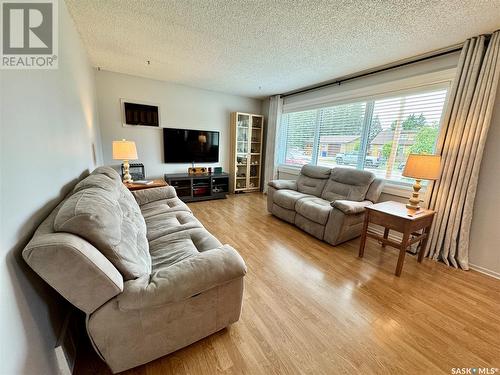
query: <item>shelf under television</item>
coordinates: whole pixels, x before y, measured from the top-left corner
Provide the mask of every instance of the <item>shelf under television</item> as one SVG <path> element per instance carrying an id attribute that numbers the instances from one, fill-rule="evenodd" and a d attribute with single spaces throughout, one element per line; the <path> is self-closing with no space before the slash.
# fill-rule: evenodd
<path id="1" fill-rule="evenodd" d="M 219 199 L 226 198 L 226 195 L 229 191 L 229 174 L 225 173 L 209 173 L 201 175 L 195 175 L 187 173 L 164 174 L 165 181 L 166 181 L 177 190 L 179 198 L 185 202 L 189 202 L 213 199 Z M 213 191 L 214 187 L 221 190 L 219 191 Z"/>

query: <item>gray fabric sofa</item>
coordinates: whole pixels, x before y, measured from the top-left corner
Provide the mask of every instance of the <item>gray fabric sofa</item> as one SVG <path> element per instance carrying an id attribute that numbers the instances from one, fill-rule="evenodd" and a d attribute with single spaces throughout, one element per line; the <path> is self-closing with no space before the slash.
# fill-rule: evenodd
<path id="1" fill-rule="evenodd" d="M 123 185 L 117 172 L 108 167 L 100 167 L 76 185 L 72 192 L 58 205 L 39 227 L 23 252 L 23 257 L 33 270 L 70 302 L 87 314 L 87 330 L 95 349 L 114 373 L 143 364 L 188 345 L 237 321 L 241 311 L 243 284 L 246 267 L 242 258 L 232 247 L 222 244 L 206 230 L 176 194 L 173 187 L 151 188 L 131 193 Z"/>
<path id="2" fill-rule="evenodd" d="M 269 182 L 267 194 L 267 207 L 269 212 L 283 220 L 295 225 L 315 237 L 334 245 L 347 241 L 360 235 L 363 223 L 365 207 L 377 202 L 382 191 L 384 181 L 375 177 L 374 173 L 348 168 L 331 168 L 309 165 L 304 165 L 297 180 L 274 180 Z"/>

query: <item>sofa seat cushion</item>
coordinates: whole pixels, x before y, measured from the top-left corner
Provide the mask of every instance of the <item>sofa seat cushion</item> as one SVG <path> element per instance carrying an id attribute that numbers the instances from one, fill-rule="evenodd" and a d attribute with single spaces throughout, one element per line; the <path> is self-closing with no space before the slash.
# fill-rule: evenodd
<path id="1" fill-rule="evenodd" d="M 329 217 L 330 213 L 332 209 L 330 202 L 326 200 L 320 198 L 314 197 L 308 197 L 310 198 L 305 198 L 298 201 L 295 208 L 297 213 L 310 220 L 321 225 L 325 225 Z"/>
<path id="2" fill-rule="evenodd" d="M 338 200 L 343 200 L 360 201 L 364 200 L 367 192 L 371 184 L 375 178 L 375 176 L 372 172 L 359 170 L 352 168 L 333 168 L 329 179 L 320 197 L 331 202 Z"/>
<path id="3" fill-rule="evenodd" d="M 170 266 L 185 259 L 195 256 L 202 252 L 222 246 L 220 242 L 204 228 L 192 228 L 164 235 L 149 242 L 149 248 L 152 260 L 152 268 L 154 272 L 162 268 Z"/>
<path id="4" fill-rule="evenodd" d="M 73 194 L 63 203 L 54 220 L 54 231 L 59 232 L 65 232 L 74 234 L 83 238 L 93 245 L 119 270 L 125 280 L 133 279 L 151 272 L 151 260 L 146 233 L 146 225 L 138 206 L 131 193 L 120 183 L 115 190 L 102 189 L 97 187 L 88 186 L 77 191 Z"/>
<path id="5" fill-rule="evenodd" d="M 139 207 L 145 219 L 146 218 L 163 213 L 183 211 L 187 212 L 191 212 L 188 206 L 177 197 L 172 198 L 164 199 L 145 204 Z"/>
<path id="6" fill-rule="evenodd" d="M 283 208 L 291 210 L 295 209 L 296 202 L 301 199 L 311 197 L 311 195 L 306 194 L 293 190 L 284 189 L 282 190 L 278 190 L 274 193 L 273 200 L 274 198 L 274 203 Z"/>
<path id="7" fill-rule="evenodd" d="M 172 212 L 168 212 L 146 217 L 145 219 L 147 230 L 147 238 L 149 242 L 161 236 L 187 229 L 198 228 L 203 228 L 203 225 L 196 219 L 192 213 L 185 211 L 176 211 Z"/>
<path id="8" fill-rule="evenodd" d="M 194 256 L 188 257 L 169 266 L 159 268 L 149 277 L 144 277 L 126 282 L 124 286 L 124 291 L 117 298 L 120 311 L 141 310 L 136 312 L 141 325 L 147 321 L 140 318 L 149 314 L 150 309 L 186 300 L 219 286 L 224 285 L 234 280 L 242 278 L 246 273 L 246 266 L 240 255 L 230 245 L 224 245 L 201 252 Z M 185 315 L 193 312 L 186 308 L 185 304 L 174 310 L 170 310 L 171 314 L 162 315 L 157 313 L 156 318 L 162 322 L 172 320 L 175 315 Z M 217 297 L 218 304 L 227 306 L 232 302 L 224 295 L 220 295 L 218 290 Z M 218 315 L 219 309 L 214 314 L 217 320 L 224 319 L 225 313 Z M 199 319 L 193 319 L 190 324 L 199 324 Z M 163 340 L 170 339 L 168 332 L 163 336 Z M 197 313 L 204 314 L 207 310 L 199 309 Z M 146 326 L 152 326 L 148 320 Z M 239 309 L 239 305 L 234 307 Z"/>

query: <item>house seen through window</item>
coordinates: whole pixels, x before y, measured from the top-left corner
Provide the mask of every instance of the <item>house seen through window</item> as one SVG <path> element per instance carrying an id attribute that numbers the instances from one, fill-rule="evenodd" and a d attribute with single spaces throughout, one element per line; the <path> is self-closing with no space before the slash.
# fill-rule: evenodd
<path id="1" fill-rule="evenodd" d="M 398 182 L 411 182 L 401 175 L 407 158 L 410 153 L 434 153 L 439 133 L 442 116 L 448 88 L 443 87 L 397 96 L 390 96 L 305 111 L 284 113 L 281 122 L 280 162 L 285 165 L 300 166 L 310 163 L 330 167 L 341 166 L 368 170 L 373 172 L 379 177 Z"/>

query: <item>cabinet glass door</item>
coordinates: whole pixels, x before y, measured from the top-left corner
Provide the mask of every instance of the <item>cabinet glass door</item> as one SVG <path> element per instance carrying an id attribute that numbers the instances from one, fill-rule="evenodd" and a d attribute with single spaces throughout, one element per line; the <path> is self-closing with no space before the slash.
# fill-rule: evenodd
<path id="1" fill-rule="evenodd" d="M 250 145 L 249 168 L 249 175 L 248 188 L 259 188 L 260 186 L 261 163 L 262 141 L 262 136 L 263 126 L 262 117 L 251 116 Z"/>
<path id="2" fill-rule="evenodd" d="M 248 172 L 248 157 L 246 153 L 244 154 L 238 154 L 237 156 L 236 169 L 236 176 L 235 189 L 243 189 L 247 188 Z"/>
<path id="3" fill-rule="evenodd" d="M 237 137 L 237 154 L 246 154 L 250 151 L 248 145 L 250 130 L 250 115 L 238 114 L 237 121 L 237 127 L 236 131 Z"/>
<path id="4" fill-rule="evenodd" d="M 251 116 L 244 114 L 238 114 L 236 124 L 236 165 L 235 188 L 236 190 L 248 188 L 248 184 L 249 166 L 248 168 L 250 148 Z"/>

